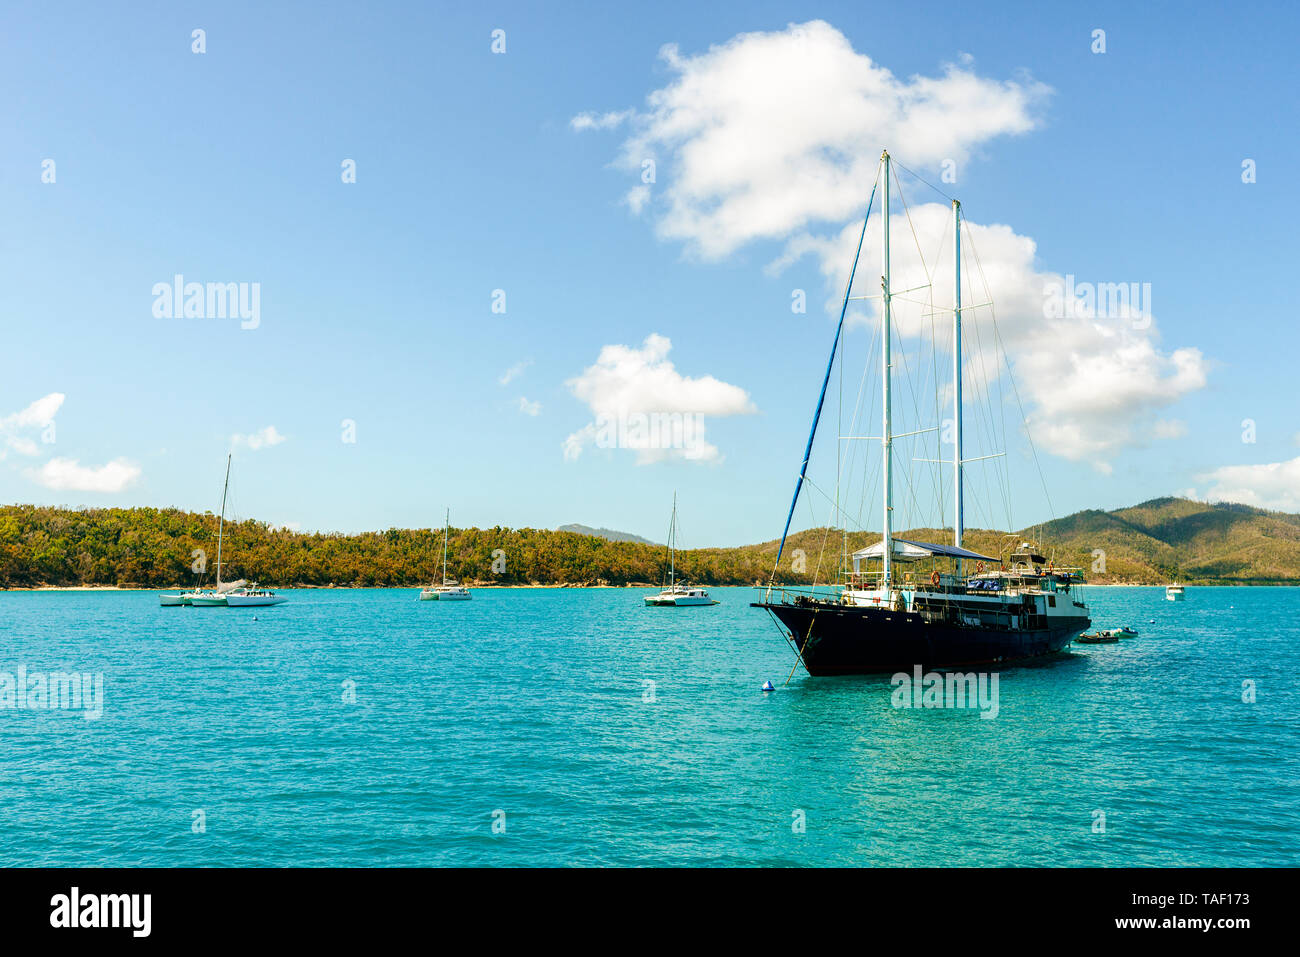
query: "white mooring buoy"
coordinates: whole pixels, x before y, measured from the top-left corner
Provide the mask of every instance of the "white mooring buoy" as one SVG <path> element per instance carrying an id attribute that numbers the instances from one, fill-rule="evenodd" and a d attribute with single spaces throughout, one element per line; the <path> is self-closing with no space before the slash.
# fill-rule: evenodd
<path id="1" fill-rule="evenodd" d="M 762 686 L 761 691 L 767 692 L 774 691 L 774 687 L 771 681 L 767 679 Z"/>

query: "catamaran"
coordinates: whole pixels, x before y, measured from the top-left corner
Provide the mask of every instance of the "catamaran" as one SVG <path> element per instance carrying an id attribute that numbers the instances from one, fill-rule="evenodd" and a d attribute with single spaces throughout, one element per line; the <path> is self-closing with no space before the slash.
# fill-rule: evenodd
<path id="1" fill-rule="evenodd" d="M 1080 591 L 1081 571 L 1058 567 L 1028 541 L 1011 550 L 1008 560 L 964 547 L 964 467 L 974 459 L 963 456 L 962 280 L 962 211 L 959 201 L 952 199 L 954 293 L 952 310 L 952 460 L 921 460 L 952 466 L 955 495 L 952 544 L 901 539 L 894 534 L 894 440 L 938 428 L 895 434 L 892 418 L 892 379 L 895 361 L 891 356 L 893 299 L 911 291 L 891 288 L 890 239 L 891 157 L 884 151 L 850 273 L 834 341 L 771 579 L 754 606 L 770 613 L 806 670 L 813 676 L 905 672 L 917 665 L 936 668 L 1009 662 L 1058 653 L 1092 623 Z M 883 382 L 881 435 L 840 435 L 841 443 L 862 439 L 880 440 L 881 538 L 877 543 L 853 553 L 851 573 L 843 560 L 839 581 L 827 587 L 793 588 L 777 585 L 776 577 L 806 473 L 841 338 L 872 206 L 882 184 L 882 265 L 879 297 L 880 307 L 880 374 Z M 840 452 L 837 448 L 835 515 L 845 515 L 839 496 Z M 899 570 L 923 561 L 933 569 L 928 576 Z M 878 572 L 864 571 L 863 562 L 878 562 Z M 965 574 L 967 563 L 975 563 L 975 575 Z M 946 572 L 936 567 L 938 562 L 952 563 Z M 845 518 L 844 551 L 847 560 L 847 522 Z"/>
<path id="2" fill-rule="evenodd" d="M 674 493 L 673 508 L 668 539 L 668 579 L 666 584 L 657 595 L 644 597 L 644 601 L 647 606 L 669 607 L 707 606 L 719 604 L 716 600 L 711 599 L 707 591 L 701 587 L 687 584 L 684 580 L 678 581 L 675 572 L 675 554 L 677 519 L 676 495 Z"/>
<path id="3" fill-rule="evenodd" d="M 443 567 L 442 584 L 438 586 L 430 586 L 422 589 L 419 595 L 419 600 L 423 601 L 432 600 L 447 601 L 470 600 L 472 596 L 467 588 L 447 577 L 447 557 L 449 526 L 449 508 L 446 513 L 444 532 Z"/>
<path id="4" fill-rule="evenodd" d="M 241 579 L 233 582 L 223 583 L 221 579 L 224 520 L 232 455 L 228 455 L 228 459 L 220 513 L 215 587 L 210 589 L 199 589 L 179 595 L 160 595 L 161 604 L 165 606 L 182 605 L 196 607 L 258 607 L 275 605 L 286 601 L 285 597 L 277 595 L 272 591 Z"/>

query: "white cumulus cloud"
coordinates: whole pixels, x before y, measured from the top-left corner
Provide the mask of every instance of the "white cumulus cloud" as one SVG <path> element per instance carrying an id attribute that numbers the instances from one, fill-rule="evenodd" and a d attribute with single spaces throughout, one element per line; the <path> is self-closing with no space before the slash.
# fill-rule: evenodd
<path id="1" fill-rule="evenodd" d="M 521 395 L 518 400 L 518 408 L 522 413 L 532 417 L 539 416 L 541 409 L 541 404 L 537 401 L 531 401 Z"/>
<path id="2" fill-rule="evenodd" d="M 120 492 L 135 482 L 141 474 L 141 469 L 124 458 L 117 459 L 100 466 L 83 466 L 75 459 L 53 458 L 39 468 L 25 470 L 28 477 L 45 487 L 54 490 L 60 490 L 111 493 Z"/>
<path id="3" fill-rule="evenodd" d="M 46 428 L 53 424 L 56 415 L 66 398 L 64 393 L 54 392 L 34 401 L 21 411 L 0 418 L 0 458 L 9 448 L 25 456 L 35 456 L 39 450 L 35 441 L 28 435 L 22 435 L 23 431 Z"/>
<path id="4" fill-rule="evenodd" d="M 1038 106 L 1051 91 L 1033 79 L 997 80 L 976 75 L 967 57 L 932 76 L 899 77 L 854 48 L 844 35 L 825 21 L 812 21 L 779 31 L 744 33 L 694 56 L 683 54 L 675 44 L 664 45 L 659 54 L 673 80 L 647 97 L 645 110 L 578 115 L 570 122 L 574 129 L 606 129 L 631 124 L 617 165 L 639 172 L 645 159 L 654 159 L 664 185 L 656 228 L 663 237 L 681 240 L 705 258 L 719 258 L 752 240 L 779 238 L 815 222 L 840 223 L 859 209 L 882 149 L 896 143 L 913 164 L 964 163 L 973 149 L 995 137 L 1023 133 L 1036 126 Z M 649 200 L 642 185 L 625 198 L 636 212 Z"/>
<path id="5" fill-rule="evenodd" d="M 746 390 L 711 376 L 691 377 L 679 373 L 667 356 L 673 346 L 668 338 L 654 333 L 645 338 L 640 348 L 616 344 L 602 347 L 596 362 L 566 384 L 574 396 L 588 405 L 596 420 L 568 436 L 563 444 L 565 459 L 576 459 L 588 445 L 631 449 L 637 453 L 638 465 L 672 458 L 702 462 L 720 462 L 720 451 L 704 439 L 704 418 L 754 413 L 756 409 Z"/>
<path id="6" fill-rule="evenodd" d="M 1025 400 L 1029 431 L 1037 445 L 1072 461 L 1085 461 L 1104 474 L 1110 470 L 1110 460 L 1119 450 L 1185 434 L 1185 424 L 1158 416 L 1163 409 L 1207 384 L 1208 362 L 1197 348 L 1160 349 L 1160 328 L 1147 303 L 1134 303 L 1112 315 L 1107 309 L 1078 300 L 1070 315 L 1055 315 L 1048 303 L 1068 282 L 1059 272 L 1039 268 L 1035 241 L 1002 224 L 986 225 L 964 221 L 966 261 L 963 301 L 971 307 L 964 312 L 968 383 L 997 379 L 988 371 L 1002 363 L 1001 347 L 1012 364 L 1016 385 Z M 951 206 L 927 202 L 891 218 L 891 265 L 893 289 L 905 289 L 929 284 L 929 289 L 916 294 L 936 304 L 952 303 L 951 245 Z M 837 311 L 861 229 L 861 223 L 850 223 L 833 236 L 819 237 L 805 232 L 791 238 L 774 268 L 779 269 L 805 254 L 815 254 Z M 930 336 L 933 320 L 926 309 L 896 301 L 893 328 L 902 339 Z M 877 206 L 861 252 L 866 274 L 875 277 L 874 265 L 880 261 L 881 239 Z M 878 322 L 879 302 L 874 300 L 851 313 L 860 320 Z M 877 292 L 860 265 L 854 295 Z M 995 308 L 998 336 L 994 337 L 986 302 L 984 281 Z M 971 354 L 972 345 L 983 346 L 984 357 Z M 971 269 L 977 256 L 980 274 Z"/>
<path id="7" fill-rule="evenodd" d="M 1300 457 L 1286 461 L 1264 464 L 1224 466 L 1199 476 L 1197 481 L 1209 481 L 1210 487 L 1201 494 L 1206 501 L 1244 504 L 1260 508 L 1294 513 L 1300 511 Z"/>

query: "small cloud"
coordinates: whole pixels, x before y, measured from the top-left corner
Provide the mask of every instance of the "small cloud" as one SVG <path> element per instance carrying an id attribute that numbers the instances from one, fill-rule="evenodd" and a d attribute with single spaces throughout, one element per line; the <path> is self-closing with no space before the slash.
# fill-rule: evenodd
<path id="1" fill-rule="evenodd" d="M 693 377 L 678 372 L 668 355 L 673 345 L 667 337 L 651 333 L 638 348 L 620 344 L 605 345 L 599 352 L 596 363 L 566 383 L 573 396 L 587 405 L 595 418 L 563 441 L 564 458 L 570 462 L 578 458 L 586 446 L 621 448 L 636 452 L 638 465 L 673 459 L 711 464 L 722 460 L 720 450 L 705 439 L 704 418 L 751 414 L 757 411 L 746 390 L 708 375 Z"/>
<path id="2" fill-rule="evenodd" d="M 592 111 L 583 112 L 573 117 L 570 121 L 571 128 L 576 131 L 605 130 L 616 128 L 633 115 L 635 111 L 631 109 L 606 112 L 602 114 Z"/>
<path id="3" fill-rule="evenodd" d="M 80 465 L 76 459 L 54 458 L 47 462 L 39 469 L 27 469 L 25 474 L 32 480 L 49 489 L 109 493 L 120 492 L 135 482 L 141 476 L 141 469 L 123 457 L 97 467 Z"/>
<path id="4" fill-rule="evenodd" d="M 539 415 L 541 410 L 540 402 L 527 400 L 526 398 L 521 396 L 518 400 L 518 406 L 520 411 L 526 415 L 535 417 Z"/>
<path id="5" fill-rule="evenodd" d="M 623 202 L 631 211 L 635 215 L 639 215 L 648 203 L 651 193 L 649 185 L 639 185 L 629 190 L 625 195 Z"/>
<path id="6" fill-rule="evenodd" d="M 0 458 L 9 448 L 25 456 L 35 456 L 38 452 L 38 446 L 30 437 L 17 434 L 22 430 L 47 428 L 52 424 L 66 397 L 63 393 L 53 392 L 33 402 L 23 410 L 0 418 Z"/>
<path id="7" fill-rule="evenodd" d="M 498 380 L 499 384 L 504 387 L 519 376 L 527 368 L 532 365 L 533 359 L 527 359 L 516 364 L 509 368 Z"/>
<path id="8" fill-rule="evenodd" d="M 233 434 L 231 440 L 232 447 L 243 445 L 254 451 L 264 448 L 268 448 L 279 444 L 285 441 L 286 437 L 280 433 L 272 424 L 256 432 L 247 435 Z"/>
<path id="9" fill-rule="evenodd" d="M 1289 512 L 1300 512 L 1300 457 L 1288 461 L 1264 464 L 1224 466 L 1199 476 L 1197 480 L 1211 482 L 1211 486 L 1205 493 L 1205 500 L 1243 504 L 1265 509 Z"/>

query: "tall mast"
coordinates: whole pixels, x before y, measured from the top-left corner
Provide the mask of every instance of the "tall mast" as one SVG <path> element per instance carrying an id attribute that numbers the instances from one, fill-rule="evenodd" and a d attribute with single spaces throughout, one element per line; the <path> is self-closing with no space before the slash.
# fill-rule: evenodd
<path id="1" fill-rule="evenodd" d="M 674 491 L 673 508 L 670 523 L 669 545 L 670 555 L 670 588 L 675 587 L 675 536 L 676 514 L 676 494 Z"/>
<path id="2" fill-rule="evenodd" d="M 443 574 L 442 584 L 445 585 L 447 582 L 447 549 L 449 529 L 449 507 L 446 511 L 444 534 Z"/>
<path id="3" fill-rule="evenodd" d="M 888 600 L 891 583 L 892 559 L 892 465 L 891 402 L 891 309 L 890 276 L 890 158 L 887 151 L 882 151 L 883 202 L 882 207 L 883 238 L 882 249 L 882 368 L 883 390 L 883 429 L 882 434 L 884 495 L 882 533 L 882 586 Z"/>
<path id="4" fill-rule="evenodd" d="M 954 415 L 954 480 L 955 490 L 954 543 L 955 547 L 962 547 L 964 524 L 963 491 L 963 462 L 962 420 L 963 402 L 961 321 L 961 203 L 955 199 L 951 202 L 953 207 L 954 245 L 954 298 L 953 343 Z M 960 557 L 957 561 L 958 576 L 963 571 Z"/>
<path id="5" fill-rule="evenodd" d="M 222 499 L 221 513 L 219 521 L 219 532 L 217 566 L 216 580 L 218 592 L 221 584 L 222 550 L 224 516 L 228 487 L 228 482 L 232 455 L 228 453 L 228 460 Z"/>

